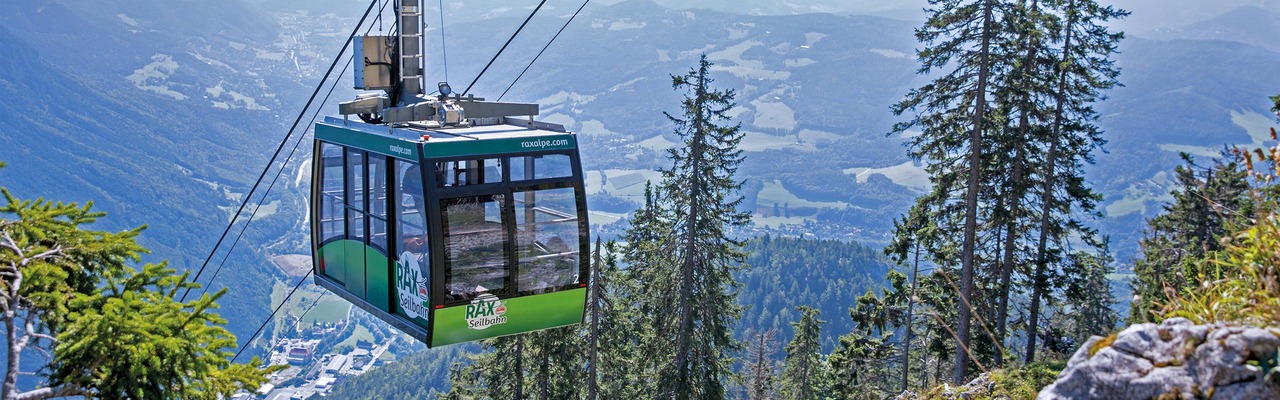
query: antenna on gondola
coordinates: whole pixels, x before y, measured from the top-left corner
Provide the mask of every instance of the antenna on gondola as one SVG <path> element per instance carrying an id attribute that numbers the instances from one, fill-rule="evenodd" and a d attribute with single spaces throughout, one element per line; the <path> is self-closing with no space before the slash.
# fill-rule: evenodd
<path id="1" fill-rule="evenodd" d="M 446 82 L 440 82 L 438 96 L 424 95 L 424 72 L 422 0 L 395 0 L 397 4 L 397 28 L 394 35 L 361 36 L 355 40 L 355 89 L 374 91 L 359 95 L 355 100 L 340 103 L 338 112 L 344 116 L 356 115 L 365 122 L 373 124 L 386 124 L 390 127 L 410 123 L 423 123 L 439 128 L 454 126 L 469 126 L 471 119 L 539 115 L 537 104 L 489 102 L 466 93 L 459 95 L 452 92 Z"/>

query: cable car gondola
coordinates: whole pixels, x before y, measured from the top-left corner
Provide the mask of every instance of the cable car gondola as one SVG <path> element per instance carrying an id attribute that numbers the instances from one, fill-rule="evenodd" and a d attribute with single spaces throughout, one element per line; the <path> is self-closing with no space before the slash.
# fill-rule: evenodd
<path id="1" fill-rule="evenodd" d="M 439 96 L 423 96 L 421 88 L 420 55 L 405 55 L 399 63 L 389 63 L 421 37 L 401 31 L 401 37 L 366 37 L 357 39 L 357 89 L 386 89 L 386 94 L 366 95 L 340 106 L 341 117 L 329 117 L 315 126 L 310 217 L 315 282 L 432 347 L 580 323 L 583 319 L 587 290 L 589 245 L 586 201 L 576 136 L 558 125 L 534 121 L 538 105 L 488 102 L 478 98 L 457 96 L 442 82 Z M 399 8 L 401 26 L 419 26 L 409 4 L 421 0 L 396 0 L 407 3 Z M 352 121 L 352 114 L 367 122 Z"/>

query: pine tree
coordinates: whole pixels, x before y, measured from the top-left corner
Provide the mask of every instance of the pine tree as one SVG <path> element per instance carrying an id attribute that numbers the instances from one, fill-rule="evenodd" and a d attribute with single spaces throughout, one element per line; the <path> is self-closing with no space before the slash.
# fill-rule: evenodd
<path id="1" fill-rule="evenodd" d="M 916 126 L 924 131 L 908 143 L 911 157 L 916 160 L 927 160 L 925 170 L 931 175 L 935 195 L 921 197 L 918 206 L 931 199 L 936 202 L 922 207 L 935 213 L 945 213 L 956 208 L 951 195 L 962 191 L 966 194 L 961 202 L 963 233 L 961 237 L 959 296 L 961 300 L 956 332 L 956 338 L 962 350 L 956 352 L 953 381 L 960 384 L 968 375 L 978 219 L 978 209 L 984 166 L 982 146 L 984 133 L 995 125 L 988 102 L 994 73 L 998 71 L 1001 54 L 992 54 L 999 49 L 994 43 L 1001 33 L 999 13 L 1002 9 L 996 0 L 959 1 L 955 0 L 930 0 L 930 16 L 923 27 L 916 29 L 917 39 L 927 47 L 917 52 L 921 62 L 920 75 L 929 75 L 936 68 L 955 67 L 931 82 L 909 92 L 904 100 L 893 107 L 894 113 L 899 115 L 910 110 L 918 112 L 912 120 L 895 125 L 894 132 L 900 134 Z"/>
<path id="2" fill-rule="evenodd" d="M 1091 153 L 1104 143 L 1101 130 L 1095 123 L 1098 116 L 1092 105 L 1108 90 L 1118 84 L 1119 70 L 1111 58 L 1124 34 L 1110 32 L 1106 24 L 1129 13 L 1102 5 L 1092 0 L 1068 0 L 1063 4 L 1057 0 L 1066 21 L 1062 34 L 1062 49 L 1058 55 L 1051 130 L 1042 141 L 1050 143 L 1044 160 L 1040 162 L 1043 185 L 1040 189 L 1040 220 L 1027 331 L 1026 363 L 1035 361 L 1036 344 L 1041 300 L 1050 293 L 1049 262 L 1060 257 L 1057 251 L 1051 253 L 1050 242 L 1061 243 L 1068 235 L 1079 234 L 1090 240 L 1093 233 L 1073 217 L 1082 214 L 1094 214 L 1101 197 L 1089 188 L 1083 177 L 1083 166 L 1093 160 Z"/>
<path id="3" fill-rule="evenodd" d="M 793 400 L 807 400 L 821 398 L 821 394 L 815 386 L 821 379 L 820 375 L 822 371 L 821 347 L 819 342 L 822 324 L 826 322 L 818 318 L 818 311 L 812 308 L 804 306 L 797 306 L 796 310 L 801 314 L 800 320 L 791 324 L 795 330 L 795 335 L 793 339 L 786 347 L 786 355 L 783 369 L 780 379 L 782 398 Z"/>
<path id="4" fill-rule="evenodd" d="M 774 356 L 777 350 L 776 330 L 770 329 L 763 332 L 749 331 L 747 335 L 748 346 L 744 359 L 747 396 L 748 400 L 766 400 L 774 397 L 777 366 Z"/>
<path id="5" fill-rule="evenodd" d="M 730 375 L 730 356 L 738 347 L 729 330 L 741 314 L 733 272 L 740 269 L 745 256 L 741 249 L 743 243 L 730 237 L 726 231 L 729 227 L 745 225 L 750 215 L 736 209 L 742 198 L 733 199 L 742 182 L 733 177 L 742 161 L 742 152 L 737 147 L 743 136 L 738 126 L 719 125 L 729 119 L 726 112 L 734 106 L 734 90 L 713 90 L 709 63 L 704 54 L 696 68 L 684 75 L 672 76 L 673 88 L 686 91 L 680 116 L 666 115 L 686 145 L 668 151 L 674 166 L 664 172 L 660 191 L 667 197 L 665 209 L 669 212 L 669 264 L 648 266 L 654 279 L 642 283 L 654 289 L 644 291 L 653 295 L 640 299 L 643 308 L 652 309 L 653 326 L 660 340 L 673 340 L 670 356 L 660 368 L 658 379 L 659 396 L 663 398 L 720 398 L 725 396 L 723 379 Z"/>
<path id="6" fill-rule="evenodd" d="M 1155 312 L 1186 287 L 1198 287 L 1200 263 L 1214 253 L 1222 250 L 1221 237 L 1246 223 L 1253 205 L 1248 195 L 1249 187 L 1246 171 L 1233 159 L 1216 160 L 1212 166 L 1197 166 L 1189 155 L 1182 154 L 1185 165 L 1175 168 L 1176 188 L 1171 192 L 1173 202 L 1165 206 L 1161 214 L 1148 221 L 1147 234 L 1140 242 L 1142 256 L 1134 266 L 1135 279 L 1130 282 L 1135 296 L 1128 319 L 1130 323 L 1151 322 Z"/>
<path id="7" fill-rule="evenodd" d="M 225 289 L 188 302 L 175 301 L 172 296 L 176 291 L 198 286 L 164 264 L 146 264 L 136 271 L 129 266 L 147 251 L 136 242 L 144 227 L 115 233 L 87 229 L 106 214 L 92 211 L 92 204 L 80 205 L 42 200 L 22 201 L 1 187 L 6 203 L 0 206 L 0 320 L 5 326 L 7 367 L 0 399 L 40 399 L 75 396 L 95 398 L 227 398 L 239 390 L 256 388 L 266 381 L 266 375 L 280 368 L 259 369 L 256 357 L 247 364 L 231 364 L 229 350 L 237 346 L 234 338 L 224 327 L 227 321 L 213 312 Z M 24 353 L 37 348 L 50 360 L 45 365 L 23 371 Z M 36 374 L 48 379 L 44 386 L 24 391 L 17 387 L 18 376 Z"/>

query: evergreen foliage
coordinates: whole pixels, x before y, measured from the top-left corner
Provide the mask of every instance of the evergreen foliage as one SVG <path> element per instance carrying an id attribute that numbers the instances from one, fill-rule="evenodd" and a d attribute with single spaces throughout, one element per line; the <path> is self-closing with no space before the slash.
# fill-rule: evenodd
<path id="1" fill-rule="evenodd" d="M 779 384 L 782 398 L 800 400 L 821 399 L 823 392 L 820 385 L 823 380 L 824 369 L 819 340 L 821 328 L 825 321 L 818 319 L 819 312 L 812 308 L 799 306 L 795 308 L 800 314 L 800 320 L 791 324 L 795 330 L 795 335 L 791 342 L 787 344 L 783 369 Z"/>
<path id="2" fill-rule="evenodd" d="M 911 120 L 895 125 L 892 134 L 902 134 L 916 128 L 922 133 L 908 140 L 908 156 L 924 164 L 934 186 L 895 225 L 895 237 L 885 251 L 900 263 L 918 264 L 922 254 L 947 284 L 939 287 L 956 295 L 955 326 L 943 340 L 956 340 L 952 382 L 964 383 L 971 360 L 981 365 L 1001 365 L 1009 353 L 1010 314 L 1019 309 L 1020 294 L 1027 293 L 1023 358 L 1034 359 L 1042 321 L 1042 308 L 1054 304 L 1065 287 L 1062 273 L 1069 261 L 1068 238 L 1092 246 L 1098 245 L 1086 219 L 1096 216 L 1099 197 L 1083 179 L 1083 167 L 1093 162 L 1092 154 L 1105 143 L 1092 105 L 1116 84 L 1119 72 L 1112 59 L 1122 34 L 1110 32 L 1105 24 L 1128 14 L 1091 0 L 969 1 L 930 1 L 930 18 L 916 33 L 924 48 L 919 51 L 920 73 L 934 77 L 891 108 L 897 114 L 911 113 Z M 936 309 L 925 308 L 931 319 L 940 315 Z"/>
<path id="3" fill-rule="evenodd" d="M 1226 224 L 1227 234 L 1222 235 L 1219 250 L 1205 251 L 1201 260 L 1184 262 L 1190 273 L 1172 278 L 1183 280 L 1173 287 L 1174 282 L 1158 281 L 1152 269 L 1144 270 L 1148 282 L 1162 282 L 1166 287 L 1164 301 L 1157 302 L 1156 318 L 1183 317 L 1198 323 L 1245 323 L 1260 326 L 1270 326 L 1280 323 L 1280 144 L 1270 148 L 1234 148 L 1232 154 L 1239 163 L 1232 165 L 1236 170 L 1218 175 L 1231 177 L 1231 184 L 1241 172 L 1249 187 L 1240 195 L 1245 198 L 1229 197 L 1225 200 L 1238 200 L 1243 207 L 1235 209 L 1226 209 L 1234 203 L 1210 203 L 1220 218 L 1209 222 L 1219 222 L 1204 229 L 1188 231 L 1208 235 L 1219 232 Z M 1201 188 L 1213 187 L 1213 177 L 1207 175 Z M 1190 227 L 1205 227 L 1202 217 L 1189 219 L 1203 224 Z M 1186 215 L 1174 221 L 1188 221 Z M 1276 133 L 1273 127 L 1271 139 L 1276 140 Z"/>
<path id="4" fill-rule="evenodd" d="M 660 186 L 669 214 L 669 238 L 660 241 L 670 254 L 671 263 L 647 270 L 654 279 L 643 279 L 642 285 L 673 283 L 662 287 L 663 296 L 646 296 L 637 300 L 655 311 L 647 317 L 660 340 L 674 339 L 673 346 L 660 357 L 664 363 L 658 370 L 658 395 L 664 398 L 720 398 L 725 396 L 724 379 L 730 376 L 731 355 L 738 347 L 730 332 L 742 312 L 736 299 L 738 284 L 733 276 L 745 259 L 741 242 L 728 236 L 726 228 L 745 225 L 750 215 L 737 209 L 742 198 L 735 196 L 742 183 L 733 176 L 742 161 L 742 151 L 736 148 L 744 136 L 738 125 L 728 126 L 718 125 L 730 119 L 726 113 L 735 106 L 733 90 L 717 90 L 712 87 L 711 64 L 703 55 L 697 66 L 684 75 L 672 76 L 673 88 L 686 91 L 680 116 L 666 115 L 685 144 L 668 151 L 673 167 L 662 171 L 663 180 Z M 656 294 L 651 288 L 647 293 Z"/>
<path id="5" fill-rule="evenodd" d="M 777 350 L 776 330 L 771 329 L 763 332 L 748 331 L 747 338 L 747 350 L 743 361 L 746 365 L 744 374 L 747 396 L 748 400 L 762 400 L 774 398 L 776 391 L 776 375 L 778 366 L 775 360 Z"/>
<path id="6" fill-rule="evenodd" d="M 1176 187 L 1172 192 L 1173 202 L 1163 207 L 1162 213 L 1148 221 L 1147 234 L 1141 241 L 1142 256 L 1133 267 L 1135 277 L 1131 283 L 1135 295 L 1128 320 L 1132 323 L 1156 321 L 1160 319 L 1162 305 L 1168 303 L 1182 291 L 1194 289 L 1202 279 L 1204 260 L 1222 249 L 1221 238 L 1228 233 L 1244 226 L 1253 209 L 1246 172 L 1234 157 L 1215 161 L 1211 166 L 1197 166 L 1189 155 L 1183 154 L 1184 164 L 1175 170 Z"/>
<path id="7" fill-rule="evenodd" d="M 70 396 L 97 398 L 215 399 L 228 397 L 242 389 L 254 389 L 266 381 L 266 375 L 279 368 L 257 369 L 257 358 L 246 364 L 231 364 L 228 360 L 236 344 L 234 338 L 225 328 L 226 321 L 213 312 L 226 289 L 188 302 L 175 301 L 173 295 L 179 290 L 198 286 L 162 263 L 143 265 L 139 271 L 129 267 L 147 251 L 135 242 L 145 227 L 114 233 L 87 229 L 105 214 L 91 210 L 93 205 L 19 199 L 1 187 L 6 203 L 0 207 L 0 300 L 7 341 L 7 368 L 2 395 L 3 399 L 40 399 Z M 23 354 L 33 350 L 43 353 L 50 359 L 46 365 L 22 370 Z M 48 381 L 40 388 L 25 390 L 18 387 L 18 375 L 35 373 Z"/>
<path id="8" fill-rule="evenodd" d="M 823 315 L 845 315 L 861 293 L 884 285 L 884 276 L 889 270 L 890 261 L 880 256 L 878 250 L 854 243 L 845 243 L 833 240 L 764 236 L 747 241 L 746 247 L 748 268 L 739 272 L 738 279 L 744 286 L 738 302 L 747 309 L 739 325 L 741 332 L 777 330 L 777 337 L 784 338 L 794 335 L 791 324 L 801 318 L 795 308 L 799 306 L 811 307 Z M 827 322 L 820 339 L 824 353 L 837 347 L 839 336 L 854 329 L 854 321 L 847 318 L 837 318 Z"/>

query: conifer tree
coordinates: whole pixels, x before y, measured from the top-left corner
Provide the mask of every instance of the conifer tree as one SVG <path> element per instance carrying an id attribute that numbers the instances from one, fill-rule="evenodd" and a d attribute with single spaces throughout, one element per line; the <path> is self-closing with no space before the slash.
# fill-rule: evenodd
<path id="1" fill-rule="evenodd" d="M 674 165 L 664 172 L 660 190 L 666 197 L 664 209 L 669 213 L 668 246 L 664 246 L 671 262 L 648 266 L 650 277 L 641 284 L 657 289 L 644 290 L 649 295 L 639 299 L 642 308 L 651 310 L 657 340 L 671 341 L 669 356 L 660 368 L 658 379 L 659 398 L 721 398 L 725 396 L 723 379 L 729 376 L 730 356 L 738 347 L 729 330 L 741 314 L 733 272 L 740 269 L 745 256 L 741 249 L 743 243 L 728 236 L 727 228 L 746 224 L 750 215 L 736 209 L 742 199 L 735 194 L 742 184 L 734 176 L 742 160 L 742 152 L 737 147 L 743 136 L 738 125 L 721 125 L 729 119 L 727 113 L 734 105 L 735 91 L 713 89 L 710 71 L 711 64 L 704 55 L 697 66 L 684 75 L 672 76 L 673 88 L 687 92 L 678 117 L 666 113 L 685 145 L 668 151 Z"/>
<path id="2" fill-rule="evenodd" d="M 669 358 L 671 347 L 668 341 L 660 339 L 655 327 L 654 317 L 660 310 L 675 284 L 675 276 L 667 272 L 673 267 L 670 250 L 674 245 L 672 241 L 670 219 L 666 210 L 656 199 L 660 195 L 650 182 L 645 182 L 643 205 L 634 212 L 632 220 L 622 239 L 626 244 L 623 255 L 629 265 L 616 284 L 620 296 L 632 304 L 618 305 L 618 310 L 611 314 L 628 330 L 626 346 L 617 346 L 616 349 L 628 349 L 638 354 L 627 368 L 629 372 L 627 383 L 618 389 L 635 396 L 621 396 L 627 398 L 656 398 L 658 388 L 654 377 L 658 375 L 663 362 Z M 671 337 L 665 333 L 660 337 Z"/>
<path id="3" fill-rule="evenodd" d="M 1065 25 L 1062 31 L 1062 45 L 1058 58 L 1054 88 L 1054 110 L 1048 136 L 1040 141 L 1050 143 L 1044 159 L 1039 162 L 1041 178 L 1039 228 L 1027 330 L 1026 363 L 1034 362 L 1041 301 L 1049 292 L 1049 262 L 1060 257 L 1061 252 L 1050 249 L 1050 242 L 1061 243 L 1068 235 L 1079 234 L 1092 240 L 1092 231 L 1084 227 L 1074 216 L 1085 214 L 1096 214 L 1096 205 L 1102 198 L 1089 188 L 1083 177 L 1084 165 L 1093 161 L 1091 152 L 1105 143 L 1101 130 L 1095 123 L 1098 116 L 1092 105 L 1108 90 L 1118 84 L 1119 70 L 1111 59 L 1123 34 L 1110 31 L 1106 24 L 1129 14 L 1125 11 L 1102 5 L 1093 0 L 1055 0 L 1065 16 Z"/>
<path id="4" fill-rule="evenodd" d="M 770 329 L 763 332 L 749 331 L 747 335 L 747 351 L 744 359 L 745 367 L 747 397 L 750 400 L 762 400 L 774 398 L 777 365 L 773 355 L 777 352 L 776 330 Z"/>
<path id="5" fill-rule="evenodd" d="M 1001 56 L 995 43 L 1001 33 L 999 12 L 1003 10 L 997 0 L 930 0 L 930 15 L 924 26 L 916 30 L 917 39 L 927 47 L 917 52 L 921 62 L 920 75 L 930 75 L 934 69 L 954 67 L 927 84 L 908 93 L 905 99 L 892 107 L 895 115 L 913 111 L 917 113 L 911 120 L 895 125 L 893 133 L 901 134 L 912 128 L 920 128 L 924 133 L 909 140 L 909 154 L 913 159 L 926 161 L 925 170 L 931 175 L 935 196 L 923 196 L 917 204 L 931 200 L 937 202 L 923 207 L 935 213 L 961 210 L 963 231 L 961 237 L 959 293 L 960 300 L 955 336 L 962 350 L 956 352 L 953 381 L 960 384 L 968 375 L 978 218 L 979 195 L 983 168 L 983 134 L 994 126 L 988 102 L 994 73 L 998 71 Z M 952 194 L 964 192 L 958 205 Z"/>
<path id="6" fill-rule="evenodd" d="M 1065 319 L 1069 322 L 1071 337 L 1075 343 L 1083 343 L 1092 335 L 1105 335 L 1115 328 L 1119 318 L 1113 308 L 1116 299 L 1112 293 L 1110 282 L 1107 276 L 1114 271 L 1110 264 L 1114 261 L 1109 252 L 1109 238 L 1104 238 L 1101 245 L 1095 253 L 1080 251 L 1073 253 L 1065 271 L 1068 278 L 1068 282 L 1064 291 L 1065 304 L 1072 314 Z"/>
<path id="7" fill-rule="evenodd" d="M 820 340 L 821 328 L 825 321 L 818 319 L 818 311 L 812 308 L 798 305 L 795 309 L 800 313 L 800 320 L 791 324 L 795 330 L 795 335 L 793 339 L 786 347 L 786 355 L 780 380 L 782 399 L 805 400 L 822 398 L 821 394 L 816 386 L 821 380 L 822 364 Z"/>
<path id="8" fill-rule="evenodd" d="M 1135 298 L 1128 319 L 1130 323 L 1152 322 L 1155 312 L 1185 288 L 1198 286 L 1199 264 L 1213 253 L 1223 249 L 1219 238 L 1248 221 L 1253 206 L 1248 194 L 1249 187 L 1247 172 L 1232 158 L 1215 161 L 1211 166 L 1197 166 L 1189 155 L 1182 154 L 1185 165 L 1175 168 L 1176 188 L 1171 192 L 1173 202 L 1164 206 L 1161 214 L 1149 220 L 1146 235 L 1140 242 L 1142 256 L 1134 265 L 1135 278 L 1131 282 Z"/>
<path id="9" fill-rule="evenodd" d="M 256 357 L 247 364 L 230 364 L 230 350 L 236 347 L 235 339 L 224 327 L 227 321 L 213 312 L 226 289 L 185 303 L 173 300 L 173 292 L 198 286 L 164 264 L 145 264 L 138 271 L 128 266 L 147 251 L 135 241 L 144 228 L 112 233 L 87 228 L 106 214 L 91 210 L 92 204 L 80 205 L 42 200 L 21 201 L 6 189 L 0 188 L 6 202 L 0 208 L 0 322 L 5 326 L 7 367 L 0 397 L 6 400 L 79 396 L 97 398 L 215 399 L 229 397 L 238 390 L 258 388 L 276 368 L 259 369 Z M 27 351 L 40 350 L 49 360 L 44 366 L 22 368 Z M 45 379 L 39 388 L 19 390 L 18 375 L 34 375 Z"/>

